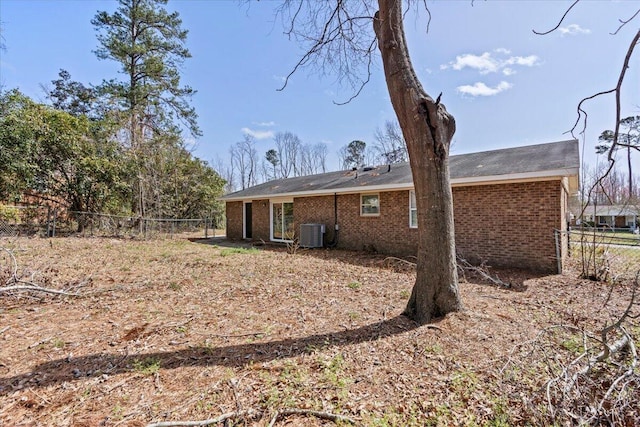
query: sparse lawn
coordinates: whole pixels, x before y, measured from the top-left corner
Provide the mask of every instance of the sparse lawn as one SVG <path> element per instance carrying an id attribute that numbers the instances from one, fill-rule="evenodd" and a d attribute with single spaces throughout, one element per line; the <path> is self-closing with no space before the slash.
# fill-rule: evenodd
<path id="1" fill-rule="evenodd" d="M 628 289 L 615 287 L 606 307 L 602 306 L 610 291 L 608 285 L 579 281 L 573 275 L 537 277 L 514 271 L 500 271 L 500 279 L 516 284 L 516 290 L 506 290 L 479 283 L 460 284 L 466 310 L 421 328 L 401 315 L 415 278 L 407 266 L 387 267 L 383 257 L 346 251 L 302 250 L 291 256 L 285 248 L 237 249 L 178 239 L 147 241 L 88 238 L 0 240 L 0 246 L 12 247 L 21 267 L 40 272 L 35 278 L 51 288 L 90 278 L 80 298 L 0 296 L 0 426 L 140 426 L 159 421 L 208 419 L 231 411 L 254 410 L 258 415 L 228 421 L 227 425 L 268 426 L 275 412 L 288 408 L 310 409 L 348 416 L 364 426 L 478 426 L 547 425 L 545 383 L 557 365 L 574 357 L 582 342 L 562 327 L 541 336 L 539 349 L 532 343 L 542 329 L 561 324 L 595 330 L 626 307 Z M 333 423 L 306 415 L 291 415 L 277 419 L 276 426 L 319 426 Z M 546 357 L 550 349 L 558 353 L 552 361 Z M 565 425 L 569 419 L 559 418 L 558 425 Z"/>

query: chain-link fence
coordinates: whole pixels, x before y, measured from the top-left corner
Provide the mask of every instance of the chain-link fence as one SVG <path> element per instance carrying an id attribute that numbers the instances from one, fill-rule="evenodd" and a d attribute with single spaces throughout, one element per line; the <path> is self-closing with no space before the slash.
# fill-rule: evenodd
<path id="1" fill-rule="evenodd" d="M 0 236 L 10 236 L 42 234 L 49 234 L 48 227 L 53 225 L 54 221 L 53 219 L 56 214 L 52 208 L 45 206 L 34 205 L 26 206 L 9 206 L 0 204 Z"/>
<path id="2" fill-rule="evenodd" d="M 145 238 L 170 238 L 178 235 L 186 237 L 202 237 L 207 238 L 222 234 L 221 230 L 225 223 L 224 216 L 220 214 L 213 215 L 209 218 L 149 218 L 137 216 L 114 215 L 110 214 L 68 211 L 44 206 L 3 206 L 3 214 L 0 218 L 0 236 L 36 235 L 52 237 L 64 235 Z"/>
<path id="3" fill-rule="evenodd" d="M 598 280 L 633 280 L 640 267 L 640 235 L 628 230 L 601 229 L 588 227 L 573 227 L 565 232 L 557 232 L 556 239 L 556 244 L 566 244 L 570 259 L 575 260 L 580 269 L 583 277 Z"/>

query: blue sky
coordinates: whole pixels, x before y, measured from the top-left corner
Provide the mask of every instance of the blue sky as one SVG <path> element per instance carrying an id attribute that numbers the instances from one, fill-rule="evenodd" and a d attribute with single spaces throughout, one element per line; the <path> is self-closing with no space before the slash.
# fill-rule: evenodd
<path id="1" fill-rule="evenodd" d="M 561 1 L 429 1 L 432 18 L 430 28 L 426 33 L 426 15 L 408 17 L 406 25 L 413 63 L 426 91 L 435 97 L 442 91 L 442 101 L 456 119 L 457 129 L 451 153 L 455 154 L 569 139 L 566 133 L 577 119 L 576 106 L 583 97 L 614 87 L 627 47 L 638 26 L 635 21 L 614 36 L 619 21 L 634 14 L 638 4 L 630 1 L 590 1 L 577 4 L 558 31 L 546 36 L 537 36 L 531 31 L 552 29 L 571 2 Z M 281 24 L 274 21 L 275 1 L 263 1 L 240 7 L 237 1 L 209 0 L 171 0 L 166 9 L 178 11 L 189 34 L 187 44 L 193 57 L 184 64 L 182 82 L 198 90 L 193 100 L 204 135 L 196 142 L 195 154 L 206 160 L 227 159 L 230 145 L 249 133 L 255 136 L 261 153 L 273 147 L 271 136 L 278 131 L 292 131 L 306 143 L 326 142 L 330 151 L 329 166 L 337 169 L 337 150 L 356 138 L 372 144 L 374 130 L 394 118 L 379 59 L 375 65 L 371 82 L 360 96 L 346 106 L 336 106 L 333 101 L 345 101 L 352 93 L 336 84 L 336 78 L 305 69 L 295 74 L 284 92 L 276 90 L 302 54 L 300 46 L 284 37 Z M 61 67 L 70 72 L 73 79 L 88 84 L 117 77 L 118 64 L 98 60 L 93 52 L 97 47 L 96 33 L 90 22 L 98 10 L 114 11 L 117 6 L 116 1 L 66 0 L 0 0 L 0 13 L 6 50 L 0 53 L 0 81 L 6 89 L 17 87 L 34 99 L 45 100 L 41 86 L 56 78 Z M 587 104 L 589 119 L 585 142 L 587 162 L 595 164 L 594 146 L 601 131 L 614 126 L 614 98 L 610 96 Z M 637 55 L 633 62 L 623 94 L 623 117 L 640 114 Z"/>

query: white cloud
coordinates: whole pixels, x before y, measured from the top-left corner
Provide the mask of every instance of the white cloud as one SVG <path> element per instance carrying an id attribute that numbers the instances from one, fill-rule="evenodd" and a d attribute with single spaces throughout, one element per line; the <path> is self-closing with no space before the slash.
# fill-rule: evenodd
<path id="1" fill-rule="evenodd" d="M 485 74 L 497 71 L 499 67 L 499 62 L 492 58 L 490 53 L 486 52 L 481 55 L 466 54 L 457 56 L 455 61 L 450 63 L 449 67 L 455 70 L 461 70 L 468 67 L 478 70 L 481 74 Z"/>
<path id="2" fill-rule="evenodd" d="M 482 75 L 501 71 L 505 75 L 511 75 L 515 73 L 513 66 L 531 67 L 540 64 L 539 57 L 535 55 L 523 56 L 515 56 L 503 57 L 510 54 L 509 50 L 503 48 L 499 48 L 491 52 L 485 52 L 480 55 L 472 54 L 457 55 L 455 61 L 440 66 L 441 70 L 451 69 L 458 70 L 462 70 L 465 68 L 477 69 Z"/>
<path id="3" fill-rule="evenodd" d="M 241 130 L 244 134 L 252 137 L 258 140 L 265 139 L 273 138 L 274 136 L 274 132 L 270 130 L 266 131 L 257 130 L 253 130 L 245 127 L 241 129 Z"/>
<path id="4" fill-rule="evenodd" d="M 586 34 L 590 34 L 592 30 L 580 27 L 578 24 L 570 24 L 569 26 L 563 27 L 558 28 L 558 32 L 559 31 L 561 35 L 571 35 Z"/>
<path id="5" fill-rule="evenodd" d="M 501 81 L 497 86 L 493 87 L 488 86 L 484 83 L 478 82 L 473 85 L 465 85 L 457 87 L 457 91 L 463 94 L 474 96 L 493 96 L 499 93 L 509 89 L 513 86 L 511 84 L 505 81 Z"/>
<path id="6" fill-rule="evenodd" d="M 270 121 L 266 122 L 253 122 L 254 125 L 264 127 L 272 127 L 276 125 L 277 124 L 273 121 Z"/>
<path id="7" fill-rule="evenodd" d="M 531 67 L 539 63 L 539 58 L 535 55 L 530 55 L 525 57 L 517 56 L 511 57 L 504 61 L 504 65 L 518 65 Z"/>

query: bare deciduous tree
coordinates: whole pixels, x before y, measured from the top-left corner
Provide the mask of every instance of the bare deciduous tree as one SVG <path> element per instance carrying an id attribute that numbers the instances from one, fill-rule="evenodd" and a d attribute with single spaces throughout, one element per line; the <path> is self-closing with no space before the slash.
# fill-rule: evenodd
<path id="1" fill-rule="evenodd" d="M 409 161 L 408 160 L 408 154 L 405 141 L 399 125 L 397 121 L 387 120 L 383 129 L 377 128 L 374 133 L 374 140 L 375 142 L 374 149 L 379 163 L 385 163 L 389 164 Z"/>
<path id="2" fill-rule="evenodd" d="M 259 164 L 257 150 L 255 147 L 255 142 L 253 138 L 247 135 L 243 140 L 236 143 L 230 148 L 230 153 L 232 168 L 238 180 L 239 187 L 243 190 L 258 183 L 258 174 Z"/>
<path id="3" fill-rule="evenodd" d="M 415 189 L 418 212 L 419 245 L 416 281 L 405 313 L 420 323 L 426 323 L 437 317 L 462 308 L 458 290 L 453 219 L 453 201 L 449 178 L 449 148 L 455 129 L 455 121 L 440 101 L 440 96 L 435 99 L 425 92 L 414 71 L 409 55 L 403 24 L 404 13 L 402 0 L 379 0 L 376 7 L 372 1 L 358 1 L 312 2 L 288 0 L 277 10 L 286 26 L 286 33 L 306 44 L 306 52 L 290 73 L 287 80 L 301 67 L 314 64 L 321 72 L 336 74 L 354 89 L 356 96 L 369 79 L 372 60 L 377 47 L 380 51 L 390 97 L 407 145 Z M 366 67 L 366 74 L 356 72 Z"/>
<path id="4" fill-rule="evenodd" d="M 300 158 L 302 146 L 302 142 L 298 136 L 291 132 L 280 132 L 275 135 L 274 139 L 279 159 L 279 167 L 280 173 L 278 178 L 285 178 L 299 175 Z"/>

